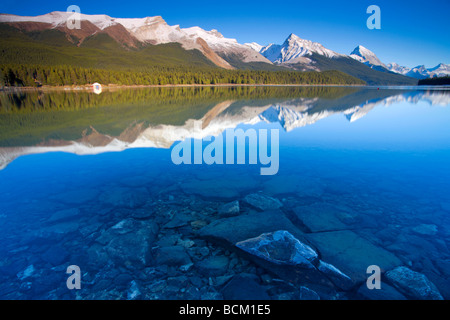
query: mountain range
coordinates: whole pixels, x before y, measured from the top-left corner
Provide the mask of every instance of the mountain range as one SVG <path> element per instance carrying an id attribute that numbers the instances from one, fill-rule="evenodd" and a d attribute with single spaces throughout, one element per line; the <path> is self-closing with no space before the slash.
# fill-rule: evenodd
<path id="1" fill-rule="evenodd" d="M 6 14 L 0 14 L 0 29 L 2 36 L 0 40 L 0 48 L 4 51 L 0 63 L 7 63 L 21 59 L 27 62 L 38 63 L 46 54 L 57 63 L 77 63 L 78 54 L 73 50 L 62 53 L 61 48 L 92 48 L 98 51 L 90 51 L 89 58 L 96 55 L 92 61 L 96 61 L 98 66 L 102 66 L 101 58 L 113 60 L 117 64 L 121 63 L 120 51 L 144 52 L 143 60 L 163 64 L 182 64 L 188 62 L 196 66 L 211 66 L 229 69 L 324 71 L 329 70 L 338 70 L 360 79 L 371 85 L 417 85 L 417 78 L 446 74 L 450 69 L 448 65 L 441 64 L 435 68 L 427 69 L 423 66 L 410 69 L 393 64 L 385 65 L 369 50 L 359 45 L 350 55 L 341 54 L 326 48 L 322 44 L 301 38 L 291 33 L 282 45 L 272 44 L 265 46 L 254 43 L 239 44 L 236 39 L 226 38 L 215 29 L 207 31 L 199 27 L 182 28 L 178 25 L 170 26 L 160 16 L 141 18 L 113 18 L 106 15 L 92 15 L 80 14 L 81 29 L 68 29 L 67 22 L 73 13 L 63 12 L 52 12 L 44 15 L 31 17 Z M 114 57 L 108 58 L 111 51 L 118 52 Z M 108 50 L 107 54 L 98 50 Z M 179 47 L 170 46 L 175 44 Z M 83 63 L 81 58 L 79 64 Z"/>
<path id="2" fill-rule="evenodd" d="M 411 68 L 405 67 L 393 62 L 388 64 L 382 63 L 376 55 L 371 51 L 363 46 L 359 45 L 351 52 L 350 57 L 369 66 L 378 70 L 384 69 L 393 72 L 415 78 L 420 79 L 449 76 L 450 74 L 450 65 L 448 64 L 441 63 L 436 66 L 432 68 L 427 68 L 423 65 L 418 66 Z"/>
<path id="3" fill-rule="evenodd" d="M 395 63 L 384 64 L 373 52 L 359 44 L 348 56 L 341 54 L 326 48 L 319 43 L 306 40 L 300 38 L 294 34 L 291 34 L 282 45 L 270 44 L 266 46 L 262 46 L 254 42 L 244 44 L 246 45 L 264 56 L 272 62 L 278 65 L 291 66 L 298 69 L 323 71 L 325 69 L 315 60 L 314 55 L 318 55 L 330 59 L 334 59 L 335 65 L 337 61 L 345 60 L 345 58 L 351 58 L 377 71 L 399 74 L 418 79 L 441 77 L 450 75 L 450 65 L 442 63 L 432 68 L 427 68 L 423 65 L 412 68 L 405 67 Z"/>

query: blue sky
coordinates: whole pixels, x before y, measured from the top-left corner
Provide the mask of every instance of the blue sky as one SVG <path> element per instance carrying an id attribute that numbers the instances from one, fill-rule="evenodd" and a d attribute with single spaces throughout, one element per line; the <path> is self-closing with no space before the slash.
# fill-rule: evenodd
<path id="1" fill-rule="evenodd" d="M 46 1 L 1 1 L 0 12 L 22 15 L 39 15 L 54 11 L 65 11 L 70 4 L 77 4 L 85 14 L 105 14 L 115 17 L 140 17 L 160 15 L 171 25 L 178 24 L 182 27 L 199 26 L 207 30 L 216 29 L 226 37 L 235 38 L 241 43 L 254 41 L 264 45 L 270 43 L 282 43 L 291 32 L 302 38 L 322 43 L 326 47 L 341 53 L 349 54 L 358 43 L 375 52 L 382 62 L 394 62 L 411 67 L 421 64 L 432 67 L 441 62 L 450 63 L 450 26 L 448 22 L 450 7 L 450 0 L 402 1 L 369 0 L 347 1 L 326 0 L 314 1 L 310 0 L 258 1 L 229 0 L 217 1 L 136 0 L 128 2 L 121 1 L 116 3 L 112 1 L 98 0 Z M 369 16 L 366 12 L 367 7 L 374 4 L 381 8 L 381 30 L 369 30 L 366 26 L 366 21 Z"/>

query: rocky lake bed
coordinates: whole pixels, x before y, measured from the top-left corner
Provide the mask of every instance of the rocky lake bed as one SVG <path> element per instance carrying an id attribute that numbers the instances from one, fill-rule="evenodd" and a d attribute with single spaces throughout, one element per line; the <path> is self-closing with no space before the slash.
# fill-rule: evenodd
<path id="1" fill-rule="evenodd" d="M 64 191 L 48 197 L 37 205 L 32 195 L 16 210 L 29 212 L 26 223 L 11 216 L 4 225 L 12 230 L 0 249 L 0 297 L 8 299 L 237 299 L 315 300 L 379 299 L 450 299 L 450 276 L 449 231 L 441 226 L 448 225 L 449 208 L 447 203 L 417 203 L 413 201 L 395 206 L 403 211 L 389 211 L 396 198 L 386 199 L 388 193 L 377 195 L 385 200 L 382 204 L 376 198 L 335 189 L 331 178 L 306 189 L 301 181 L 278 193 L 265 184 L 256 187 L 250 176 L 232 184 L 219 181 L 216 186 L 206 187 L 212 182 L 194 176 L 183 179 L 190 182 L 182 185 L 177 178 L 157 188 L 143 178 L 125 178 L 120 182 L 98 188 L 68 188 Z M 78 265 L 81 270 L 81 290 L 69 290 L 66 285 L 68 265 Z M 381 268 L 381 289 L 368 289 L 366 282 L 369 276 L 367 269 L 372 264 Z M 410 212 L 428 207 L 440 213 L 433 224 L 412 217 Z M 217 197 L 217 189 L 224 185 L 226 190 Z"/>

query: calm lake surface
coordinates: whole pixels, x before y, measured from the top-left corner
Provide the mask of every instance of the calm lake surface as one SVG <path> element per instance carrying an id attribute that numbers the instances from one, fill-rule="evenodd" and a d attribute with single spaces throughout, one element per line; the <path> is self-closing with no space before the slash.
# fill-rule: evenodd
<path id="1" fill-rule="evenodd" d="M 441 88 L 293 87 L 189 88 L 124 89 L 97 94 L 71 91 L 0 93 L 0 299 L 244 299 L 379 299 L 450 298 L 450 90 Z M 269 143 L 269 150 L 279 149 L 278 169 L 274 175 L 261 175 L 262 161 L 250 165 L 248 157 L 255 140 L 246 140 L 247 161 L 243 164 L 173 164 L 172 151 L 180 142 L 203 141 L 203 148 L 237 128 L 247 132 L 279 132 L 279 143 Z M 269 243 L 262 256 L 245 249 L 255 241 L 236 246 L 240 242 L 282 230 L 293 236 Z M 311 248 L 318 256 L 310 261 L 312 268 L 291 264 L 297 240 Z M 382 289 L 368 290 L 366 284 L 369 265 L 380 266 Z M 69 289 L 67 268 L 73 264 L 80 268 L 81 289 Z M 323 261 L 341 271 L 333 274 L 318 267 Z M 409 273 L 413 279 L 408 287 L 404 283 Z M 429 295 L 421 296 L 420 288 L 427 288 Z"/>

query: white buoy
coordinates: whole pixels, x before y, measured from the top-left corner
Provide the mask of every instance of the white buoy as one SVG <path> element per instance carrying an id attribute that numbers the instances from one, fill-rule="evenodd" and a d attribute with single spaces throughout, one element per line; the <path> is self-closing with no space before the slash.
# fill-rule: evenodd
<path id="1" fill-rule="evenodd" d="M 93 92 L 96 94 L 100 94 L 102 92 L 102 88 L 101 84 L 100 84 L 96 82 L 97 83 L 93 83 Z"/>

